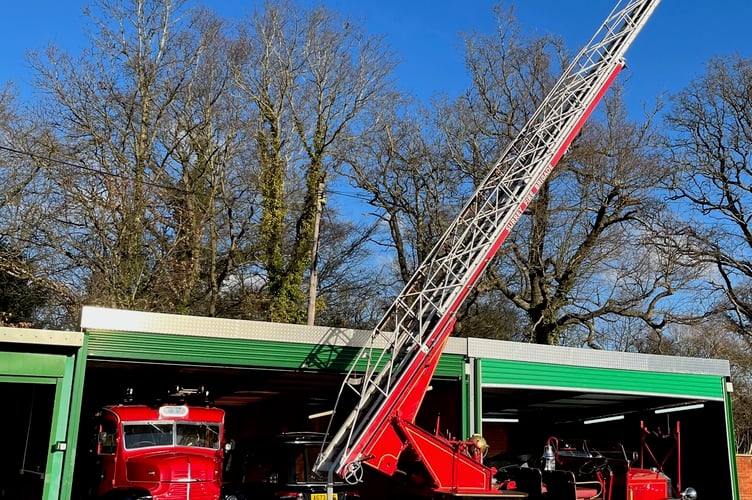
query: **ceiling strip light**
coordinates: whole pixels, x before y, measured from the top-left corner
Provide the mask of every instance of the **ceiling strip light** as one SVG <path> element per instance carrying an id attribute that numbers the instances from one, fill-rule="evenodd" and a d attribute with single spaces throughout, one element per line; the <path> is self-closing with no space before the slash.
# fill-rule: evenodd
<path id="1" fill-rule="evenodd" d="M 655 410 L 654 413 L 657 414 L 661 414 L 679 411 L 698 409 L 704 408 L 704 403 L 697 403 L 699 404 L 694 404 L 682 406 L 675 407 L 661 408 Z"/>
<path id="2" fill-rule="evenodd" d="M 622 420 L 624 419 L 624 415 L 613 415 L 615 416 L 610 416 L 592 419 L 586 420 L 583 421 L 584 424 L 590 424 L 607 422 L 612 421 Z"/>
<path id="3" fill-rule="evenodd" d="M 491 417 L 487 418 L 482 418 L 483 423 L 484 422 L 495 423 L 519 423 L 519 419 L 517 418 L 496 418 Z"/>

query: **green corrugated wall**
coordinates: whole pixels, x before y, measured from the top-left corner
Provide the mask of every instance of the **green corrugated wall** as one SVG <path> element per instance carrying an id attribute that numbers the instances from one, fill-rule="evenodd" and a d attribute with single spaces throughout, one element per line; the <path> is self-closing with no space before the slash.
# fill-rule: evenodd
<path id="1" fill-rule="evenodd" d="M 725 396 L 725 382 L 722 377 L 716 376 L 696 374 L 642 371 L 608 368 L 596 368 L 504 360 L 482 359 L 481 364 L 481 384 L 488 385 L 520 386 L 542 388 L 584 389 L 599 391 L 644 394 L 651 394 L 723 400 Z"/>
<path id="2" fill-rule="evenodd" d="M 119 332 L 88 331 L 88 358 L 167 362 L 267 368 L 297 369 L 302 368 L 326 371 L 347 371 L 359 351 L 352 347 L 224 338 Z M 464 372 L 464 357 L 459 355 L 443 354 L 435 374 L 444 377 L 460 377 Z"/>

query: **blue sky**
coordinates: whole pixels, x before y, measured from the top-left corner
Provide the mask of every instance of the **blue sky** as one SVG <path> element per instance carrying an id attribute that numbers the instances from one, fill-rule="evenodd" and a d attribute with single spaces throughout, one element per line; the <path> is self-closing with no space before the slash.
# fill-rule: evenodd
<path id="1" fill-rule="evenodd" d="M 459 33 L 474 31 L 492 33 L 494 26 L 493 5 L 500 2 L 485 0 L 302 0 L 309 4 L 321 2 L 362 25 L 372 34 L 381 34 L 402 60 L 396 75 L 400 86 L 424 99 L 435 93 L 446 92 L 453 95 L 461 91 L 467 83 L 461 52 Z M 627 54 L 628 71 L 624 74 L 629 80 L 626 97 L 631 106 L 650 103 L 661 93 L 678 91 L 704 71 L 704 64 L 711 56 L 737 53 L 752 58 L 752 37 L 749 24 L 752 17 L 752 0 L 663 0 L 648 24 Z M 0 41 L 2 60 L 0 67 L 0 83 L 12 80 L 25 92 L 30 79 L 25 57 L 26 50 L 42 48 L 53 42 L 72 54 L 77 53 L 85 43 L 83 7 L 91 2 L 84 0 L 23 0 L 5 3 L 0 20 Z M 615 0 L 507 0 L 503 5 L 513 5 L 524 29 L 539 33 L 551 32 L 562 35 L 573 52 L 585 44 L 615 4 Z M 201 2 L 225 17 L 241 17 L 262 2 L 258 0 L 205 0 Z"/>

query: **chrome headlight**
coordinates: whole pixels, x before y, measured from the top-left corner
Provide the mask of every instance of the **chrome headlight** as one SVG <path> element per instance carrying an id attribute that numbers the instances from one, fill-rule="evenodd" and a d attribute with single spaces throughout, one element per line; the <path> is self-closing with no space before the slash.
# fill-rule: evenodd
<path id="1" fill-rule="evenodd" d="M 695 489 L 691 487 L 687 487 L 681 494 L 681 499 L 684 500 L 696 500 L 697 498 L 697 493 Z"/>

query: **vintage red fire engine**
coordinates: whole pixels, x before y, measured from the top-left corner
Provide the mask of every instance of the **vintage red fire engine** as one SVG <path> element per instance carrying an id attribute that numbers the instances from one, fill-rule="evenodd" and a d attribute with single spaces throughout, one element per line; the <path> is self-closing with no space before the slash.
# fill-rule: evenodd
<path id="1" fill-rule="evenodd" d="M 511 496 L 518 492 L 525 498 L 534 499 L 549 498 L 559 500 L 666 500 L 677 498 L 684 500 L 696 500 L 697 493 L 692 487 L 682 490 L 679 481 L 675 482 L 661 470 L 670 455 L 656 461 L 656 467 L 645 467 L 644 454 L 651 459 L 656 458 L 650 448 L 643 443 L 641 453 L 628 454 L 621 443 L 613 441 L 596 441 L 584 439 L 564 439 L 551 436 L 546 443 L 542 457 L 523 464 L 502 467 L 498 474 L 502 480 L 502 489 L 507 490 Z M 680 477 L 681 461 L 677 453 L 675 474 Z M 678 422 L 677 433 L 672 436 L 678 445 Z"/>
<path id="2" fill-rule="evenodd" d="M 166 500 L 170 499 L 215 500 L 219 499 L 222 482 L 224 415 L 223 409 L 179 404 L 145 405 L 124 404 L 104 407 L 97 415 L 97 426 L 98 430 L 96 452 L 99 474 L 96 492 L 98 498 L 126 500 Z"/>

